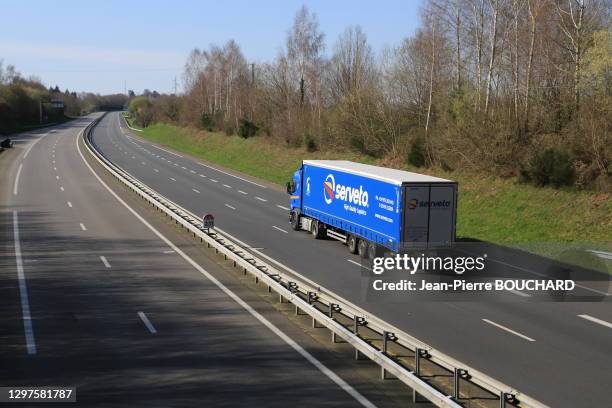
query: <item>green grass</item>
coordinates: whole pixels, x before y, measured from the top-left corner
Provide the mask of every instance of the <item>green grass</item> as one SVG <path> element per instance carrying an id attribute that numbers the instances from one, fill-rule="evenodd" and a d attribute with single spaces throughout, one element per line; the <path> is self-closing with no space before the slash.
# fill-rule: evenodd
<path id="1" fill-rule="evenodd" d="M 459 181 L 458 236 L 521 247 L 527 250 L 552 256 L 567 248 L 567 242 L 573 247 L 585 247 L 612 250 L 612 201 L 607 194 L 547 188 L 538 188 L 511 180 L 457 172 L 450 173 L 436 170 L 427 170 L 430 174 Z M 203 132 L 164 124 L 157 124 L 149 127 L 139 134 L 155 142 L 220 165 L 279 184 L 284 184 L 298 167 L 303 159 L 344 159 L 376 164 L 381 164 L 369 157 L 350 152 L 308 152 L 304 149 L 275 145 L 262 136 L 248 139 L 216 133 Z"/>

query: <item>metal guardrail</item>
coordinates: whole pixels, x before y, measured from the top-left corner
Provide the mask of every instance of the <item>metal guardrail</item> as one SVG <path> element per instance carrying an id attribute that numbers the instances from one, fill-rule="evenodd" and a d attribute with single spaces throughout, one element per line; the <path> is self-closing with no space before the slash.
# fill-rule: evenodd
<path id="1" fill-rule="evenodd" d="M 268 286 L 268 290 L 277 292 L 281 301 L 285 300 L 296 306 L 296 314 L 300 311 L 312 317 L 314 327 L 318 322 L 331 331 L 333 341 L 339 338 L 356 348 L 356 357 L 363 355 L 380 366 L 383 379 L 389 373 L 413 389 L 414 401 L 420 395 L 438 407 L 461 407 L 459 400 L 469 398 L 460 393 L 460 382 L 466 382 L 476 386 L 490 395 L 489 400 L 497 396 L 500 407 L 512 406 L 523 407 L 548 408 L 544 404 L 435 349 L 423 342 L 393 326 L 295 272 L 286 273 L 270 265 L 220 232 L 210 232 L 203 228 L 201 220 L 196 216 L 147 186 L 108 159 L 95 145 L 89 135 L 103 116 L 86 127 L 83 133 L 86 147 L 93 157 L 112 175 L 140 196 L 190 232 L 201 241 L 233 261 L 233 265 L 240 268 Z M 453 376 L 453 395 L 447 395 L 425 380 L 419 369 L 425 361 L 431 362 Z M 413 352 L 413 369 L 409 368 L 398 358 L 388 351 L 391 343 Z M 360 327 L 365 327 L 380 336 L 376 343 L 380 342 L 382 347 L 377 347 L 373 340 L 360 336 Z"/>

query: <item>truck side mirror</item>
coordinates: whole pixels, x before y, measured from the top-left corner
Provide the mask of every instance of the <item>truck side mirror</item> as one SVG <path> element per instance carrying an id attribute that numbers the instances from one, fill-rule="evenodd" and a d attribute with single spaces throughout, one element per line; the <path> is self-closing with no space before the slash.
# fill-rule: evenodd
<path id="1" fill-rule="evenodd" d="M 286 190 L 288 194 L 291 194 L 292 192 L 292 184 L 291 182 L 287 182 L 286 186 Z"/>

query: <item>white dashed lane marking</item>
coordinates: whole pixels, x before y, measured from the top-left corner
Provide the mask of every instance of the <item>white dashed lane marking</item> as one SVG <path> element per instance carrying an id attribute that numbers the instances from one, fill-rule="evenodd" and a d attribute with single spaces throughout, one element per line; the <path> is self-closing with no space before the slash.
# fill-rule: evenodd
<path id="1" fill-rule="evenodd" d="M 102 262 L 106 268 L 111 268 L 111 266 L 109 262 L 108 261 L 105 256 L 101 256 L 99 257 Z"/>
<path id="2" fill-rule="evenodd" d="M 288 234 L 288 231 L 287 231 L 283 229 L 273 225 L 272 228 L 273 228 L 277 230 L 286 234 Z"/>
<path id="3" fill-rule="evenodd" d="M 488 319 L 482 319 L 483 321 L 487 323 L 503 330 L 507 332 L 531 342 L 535 342 L 535 339 L 529 337 L 513 330 L 509 328 L 498 323 L 492 321 Z"/>
<path id="4" fill-rule="evenodd" d="M 601 325 L 612 329 L 612 323 L 594 317 L 586 314 L 582 314 L 577 316 L 580 317 L 584 319 Z"/>

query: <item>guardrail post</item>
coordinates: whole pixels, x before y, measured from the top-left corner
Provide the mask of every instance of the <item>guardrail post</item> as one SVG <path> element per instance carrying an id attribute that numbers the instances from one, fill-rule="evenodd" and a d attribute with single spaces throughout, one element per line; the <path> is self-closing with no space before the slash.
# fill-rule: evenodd
<path id="1" fill-rule="evenodd" d="M 499 407 L 501 408 L 505 408 L 506 404 L 506 394 L 503 390 L 501 393 L 500 391 L 500 403 Z"/>
<path id="2" fill-rule="evenodd" d="M 453 396 L 456 401 L 459 397 L 460 389 L 459 391 L 460 383 L 460 369 L 456 368 L 454 368 L 454 377 Z"/>
<path id="3" fill-rule="evenodd" d="M 336 306 L 332 303 L 330 303 L 329 306 L 329 311 L 328 313 L 330 318 L 333 319 L 334 307 Z M 336 343 L 336 335 L 334 331 L 332 329 L 331 332 L 332 343 Z"/>
<path id="4" fill-rule="evenodd" d="M 361 318 L 355 315 L 354 318 L 354 333 L 357 337 L 360 324 L 360 320 Z M 359 360 L 360 358 L 360 353 L 358 349 L 356 347 L 355 350 L 355 360 Z"/>
<path id="5" fill-rule="evenodd" d="M 388 333 L 387 331 L 383 331 L 382 336 L 382 351 L 383 355 L 387 355 L 388 339 Z M 386 379 L 386 370 L 385 368 L 381 366 L 381 379 L 384 380 Z"/>
<path id="6" fill-rule="evenodd" d="M 420 375 L 420 365 L 421 349 L 417 347 L 415 349 L 415 368 L 414 373 L 418 378 Z M 417 403 L 419 399 L 419 394 L 415 391 L 417 390 L 413 389 L 413 403 Z"/>

